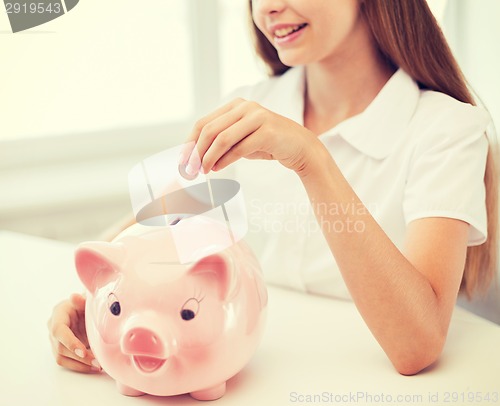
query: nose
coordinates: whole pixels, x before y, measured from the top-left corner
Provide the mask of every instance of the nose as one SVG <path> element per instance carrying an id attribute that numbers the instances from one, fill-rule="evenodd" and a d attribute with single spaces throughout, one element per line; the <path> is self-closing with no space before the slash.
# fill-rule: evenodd
<path id="1" fill-rule="evenodd" d="M 281 12 L 285 7 L 287 3 L 283 0 L 252 0 L 252 6 L 254 15 L 258 14 L 263 15 L 273 14 Z"/>
<path id="2" fill-rule="evenodd" d="M 158 335 L 146 328 L 133 328 L 126 333 L 123 342 L 123 349 L 125 353 L 136 355 L 145 355 L 159 358 L 165 356 L 164 346 Z"/>

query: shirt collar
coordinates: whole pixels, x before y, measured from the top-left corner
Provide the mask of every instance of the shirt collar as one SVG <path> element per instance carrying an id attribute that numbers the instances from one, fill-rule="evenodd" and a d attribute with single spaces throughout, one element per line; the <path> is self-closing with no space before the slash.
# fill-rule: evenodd
<path id="1" fill-rule="evenodd" d="M 320 140 L 332 136 L 340 136 L 355 148 L 364 154 L 376 159 L 382 159 L 388 156 L 407 127 L 416 109 L 420 95 L 420 91 L 417 84 L 404 70 L 398 69 L 391 77 L 366 109 L 358 115 L 351 117 L 319 136 Z M 296 67 L 286 72 L 282 77 L 278 78 L 269 99 L 268 108 L 303 125 L 303 117 L 305 81 L 305 67 Z"/>
<path id="2" fill-rule="evenodd" d="M 404 132 L 414 114 L 419 100 L 420 92 L 417 84 L 404 70 L 398 69 L 388 81 L 369 105 L 363 112 L 340 123 L 334 128 L 321 135 L 321 137 L 338 134 L 362 153 L 376 159 L 383 159 L 389 155 Z"/>

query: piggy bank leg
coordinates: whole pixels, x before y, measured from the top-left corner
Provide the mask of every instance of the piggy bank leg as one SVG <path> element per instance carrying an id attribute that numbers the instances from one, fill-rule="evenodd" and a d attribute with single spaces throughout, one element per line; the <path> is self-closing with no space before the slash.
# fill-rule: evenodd
<path id="1" fill-rule="evenodd" d="M 223 383 L 210 388 L 198 391 L 190 392 L 190 396 L 198 400 L 215 400 L 220 398 L 221 397 L 225 394 L 226 386 L 226 382 L 223 382 Z"/>
<path id="2" fill-rule="evenodd" d="M 117 381 L 117 386 L 118 390 L 122 395 L 135 397 L 138 396 L 144 395 L 144 392 L 142 392 L 127 386 L 118 382 Z"/>

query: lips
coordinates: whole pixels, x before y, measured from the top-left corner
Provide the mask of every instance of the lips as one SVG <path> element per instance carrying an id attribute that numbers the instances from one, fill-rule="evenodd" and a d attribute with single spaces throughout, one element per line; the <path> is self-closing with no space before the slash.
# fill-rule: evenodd
<path id="1" fill-rule="evenodd" d="M 145 373 L 150 373 L 154 372 L 163 366 L 163 364 L 168 360 L 146 356 L 133 356 L 133 360 L 135 364 L 139 370 Z"/>

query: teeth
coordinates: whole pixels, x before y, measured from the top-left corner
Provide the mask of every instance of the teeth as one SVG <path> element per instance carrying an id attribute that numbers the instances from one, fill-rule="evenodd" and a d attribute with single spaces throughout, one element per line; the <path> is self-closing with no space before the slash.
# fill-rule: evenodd
<path id="1" fill-rule="evenodd" d="M 280 38 L 283 37 L 284 37 L 298 30 L 304 26 L 305 25 L 294 25 L 296 26 L 291 26 L 286 28 L 282 28 L 275 31 L 274 34 L 275 36 Z"/>

